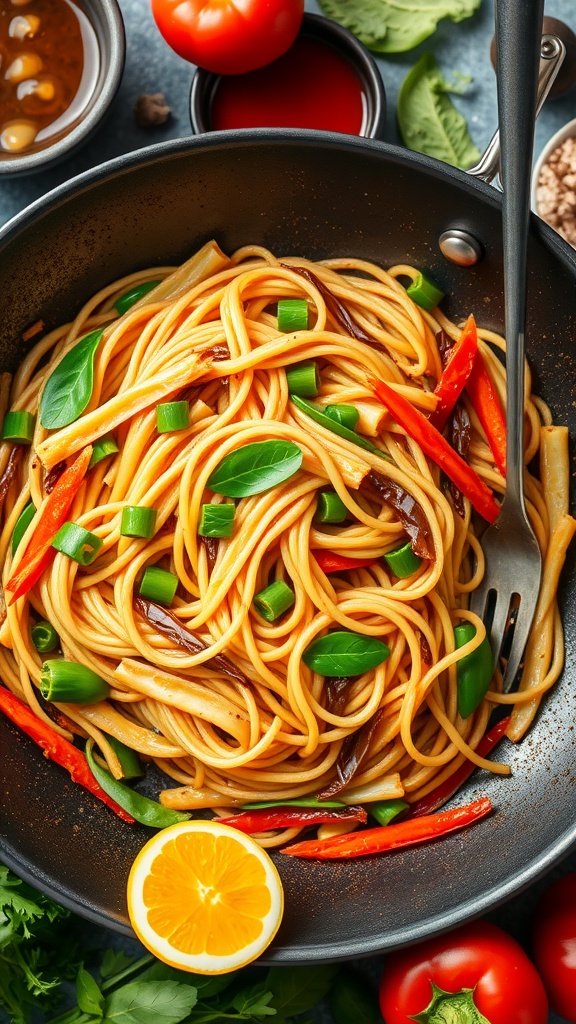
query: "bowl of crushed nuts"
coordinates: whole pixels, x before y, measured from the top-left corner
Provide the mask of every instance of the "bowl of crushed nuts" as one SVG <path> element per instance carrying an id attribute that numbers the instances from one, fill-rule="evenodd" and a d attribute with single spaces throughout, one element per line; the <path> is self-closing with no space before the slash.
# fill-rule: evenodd
<path id="1" fill-rule="evenodd" d="M 535 163 L 532 180 L 532 209 L 552 227 L 570 244 L 576 248 L 576 118 L 566 124 L 552 136 Z"/>

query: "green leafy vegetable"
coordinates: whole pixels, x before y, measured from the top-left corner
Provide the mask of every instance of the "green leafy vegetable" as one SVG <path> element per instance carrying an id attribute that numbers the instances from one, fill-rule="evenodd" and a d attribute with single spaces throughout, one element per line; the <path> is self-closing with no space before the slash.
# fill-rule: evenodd
<path id="1" fill-rule="evenodd" d="M 320 5 L 327 16 L 347 28 L 371 50 L 383 53 L 404 52 L 418 45 L 433 33 L 441 19 L 448 18 L 455 22 L 469 18 L 480 6 L 482 0 L 320 0 Z"/>
<path id="2" fill-rule="evenodd" d="M 397 112 L 399 129 L 404 143 L 408 148 L 428 155 L 462 169 L 467 169 L 479 160 L 480 153 L 470 136 L 465 118 L 454 106 L 447 93 L 463 93 L 463 87 L 449 84 L 440 71 L 431 53 L 425 53 L 411 70 L 402 84 L 398 97 Z M 467 81 L 464 76 L 460 76 L 463 81 Z"/>
<path id="3" fill-rule="evenodd" d="M 315 672 L 330 677 L 344 677 L 357 676 L 378 666 L 389 656 L 390 651 L 386 644 L 374 637 L 346 631 L 334 631 L 314 640 L 303 653 L 303 662 Z"/>
<path id="4" fill-rule="evenodd" d="M 48 378 L 40 400 L 40 423 L 47 429 L 59 429 L 75 421 L 85 409 L 92 395 L 93 387 L 95 354 L 103 335 L 103 329 L 98 329 L 86 335 L 67 353 Z"/>
<path id="5" fill-rule="evenodd" d="M 240 498 L 261 493 L 287 480 L 297 472 L 302 464 L 303 456 L 302 450 L 291 441 L 270 440 L 246 445 L 230 453 L 223 459 L 207 481 L 207 487 L 216 493 L 229 497 Z"/>

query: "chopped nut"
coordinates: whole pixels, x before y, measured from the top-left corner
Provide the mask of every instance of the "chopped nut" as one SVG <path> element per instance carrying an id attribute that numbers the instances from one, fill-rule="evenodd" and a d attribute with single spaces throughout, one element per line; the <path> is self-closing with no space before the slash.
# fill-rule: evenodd
<path id="1" fill-rule="evenodd" d="M 540 216 L 559 232 L 561 236 L 576 248 L 576 137 L 569 137 L 556 148 L 542 167 L 539 175 L 536 192 L 537 209 Z"/>
<path id="2" fill-rule="evenodd" d="M 138 97 L 135 107 L 134 114 L 136 122 L 139 126 L 144 128 L 158 126 L 164 124 L 168 119 L 172 109 L 166 104 L 164 94 L 160 93 L 154 94 L 143 94 Z"/>

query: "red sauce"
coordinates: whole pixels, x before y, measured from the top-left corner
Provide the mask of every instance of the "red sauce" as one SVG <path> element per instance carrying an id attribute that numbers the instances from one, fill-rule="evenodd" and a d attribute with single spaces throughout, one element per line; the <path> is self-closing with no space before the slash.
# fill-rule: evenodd
<path id="1" fill-rule="evenodd" d="M 331 46 L 307 36 L 300 36 L 288 52 L 273 63 L 255 71 L 239 76 L 224 76 L 219 79 L 212 102 L 211 113 L 211 126 L 214 131 L 250 127 L 289 127 L 319 129 L 358 135 L 362 130 L 366 105 L 365 92 L 361 79 L 349 61 Z"/>

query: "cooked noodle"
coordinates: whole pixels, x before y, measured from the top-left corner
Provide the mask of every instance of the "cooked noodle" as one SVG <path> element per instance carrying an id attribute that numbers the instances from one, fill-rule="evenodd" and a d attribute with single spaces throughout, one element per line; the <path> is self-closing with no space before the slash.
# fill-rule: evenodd
<path id="1" fill-rule="evenodd" d="M 92 736 L 116 777 L 122 772 L 106 736 L 110 734 L 156 762 L 178 785 L 161 796 L 166 805 L 230 808 L 245 801 L 314 794 L 331 783 L 343 740 L 378 716 L 367 754 L 349 789 L 382 780 L 382 792 L 416 801 L 453 773 L 465 759 L 504 776 L 510 768 L 474 753 L 496 701 L 530 706 L 529 721 L 563 667 L 563 637 L 555 596 L 563 555 L 575 527 L 567 506 L 566 449 L 548 438 L 555 433 L 547 407 L 526 394 L 526 462 L 539 451 L 543 426 L 547 460 L 542 482 L 526 472 L 528 513 L 545 556 L 554 535 L 553 557 L 548 557 L 538 614 L 539 649 L 530 653 L 520 692 L 504 696 L 494 689 L 468 719 L 458 716 L 454 624 L 467 619 L 477 626 L 476 647 L 485 635 L 483 624 L 467 610 L 468 596 L 484 572 L 477 517 L 464 499 L 462 516 L 455 509 L 437 467 L 387 414 L 367 383 L 368 376 L 389 382 L 425 414 L 435 409 L 434 387 L 443 367 L 436 337 L 441 329 L 454 341 L 461 330 L 438 310 L 426 313 L 412 302 L 400 281 L 417 273 L 405 265 L 386 271 L 359 259 L 332 259 L 313 264 L 299 258 L 278 259 L 259 247 L 245 247 L 228 259 L 211 243 L 179 271 L 168 268 L 132 275 L 98 292 L 71 323 L 52 331 L 36 344 L 14 377 L 9 407 L 36 413 L 42 389 L 57 363 L 88 331 L 105 327 L 95 358 L 93 395 L 83 414 L 70 425 L 49 433 L 36 421 L 34 442 L 19 463 L 5 499 L 0 544 L 4 585 L 15 571 L 41 517 L 47 472 L 104 434 L 114 432 L 120 452 L 89 470 L 68 517 L 104 541 L 97 559 L 85 568 L 59 552 L 30 593 L 8 605 L 0 634 L 0 675 L 46 721 L 52 721 L 38 695 L 42 658 L 30 643 L 30 626 L 37 618 L 48 619 L 59 633 L 62 656 L 90 667 L 113 687 L 109 700 L 94 705 L 58 704 L 57 731 Z M 201 504 L 222 499 L 207 490 L 207 480 L 228 453 L 269 438 L 293 441 L 303 452 L 302 470 L 274 488 L 237 501 L 233 535 L 210 546 L 197 535 Z M 335 627 L 384 640 L 392 653 L 381 665 L 351 680 L 343 708 L 329 709 L 324 678 L 307 668 L 301 657 L 312 641 Z M 433 553 L 412 577 L 397 580 L 380 557 L 407 539 L 395 510 L 365 483 L 371 470 L 400 484 L 423 510 Z M 289 400 L 285 369 L 311 359 L 320 368 L 319 406 L 350 402 L 361 412 L 357 430 L 390 458 L 388 462 L 312 421 Z M 153 562 L 177 574 L 180 585 L 170 610 L 207 648 L 192 654 L 157 630 L 134 604 L 142 571 Z M 464 397 L 472 425 L 469 463 L 499 497 L 505 487 L 475 412 Z M 276 622 L 268 623 L 253 609 L 253 597 L 273 579 L 285 580 L 295 592 L 295 604 Z M 157 508 L 156 530 L 151 541 L 119 536 L 120 515 L 125 504 Z M 311 328 L 286 335 L 278 331 L 275 311 L 278 298 L 306 297 L 311 311 Z M 159 435 L 154 408 L 159 401 L 185 398 L 190 404 L 189 428 Z M 350 516 L 343 525 L 324 525 L 315 519 L 318 491 L 330 486 L 344 502 Z M 313 552 L 322 549 L 352 557 L 379 558 L 375 565 L 326 576 Z M 505 372 L 497 354 L 505 342 L 491 332 L 479 330 L 481 351 L 504 403 Z M 350 336 L 329 309 L 317 281 L 342 303 L 371 344 Z M 119 317 L 112 304 L 136 283 L 163 277 L 165 281 Z M 39 510 L 13 558 L 10 541 L 17 518 L 30 499 Z M 220 653 L 239 670 L 234 678 L 212 662 Z M 10 445 L 0 446 L 0 466 L 6 466 Z"/>

